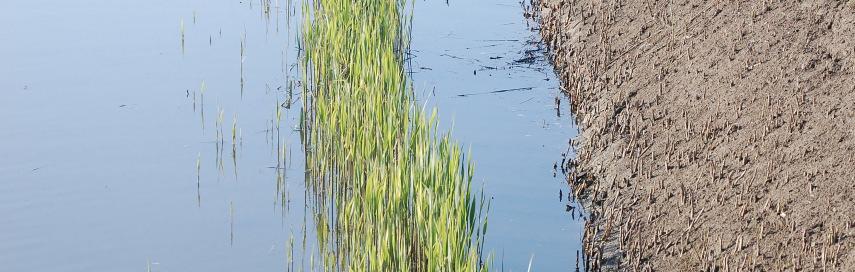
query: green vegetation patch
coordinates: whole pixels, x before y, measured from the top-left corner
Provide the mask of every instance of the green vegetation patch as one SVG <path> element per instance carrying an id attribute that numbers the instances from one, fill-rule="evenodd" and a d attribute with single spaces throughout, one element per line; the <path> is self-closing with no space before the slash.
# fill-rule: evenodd
<path id="1" fill-rule="evenodd" d="M 309 186 L 313 193 L 318 233 L 325 270 L 372 271 L 465 271 L 488 270 L 480 253 L 487 224 L 484 214 L 488 209 L 484 196 L 471 193 L 472 165 L 455 141 L 437 132 L 435 110 L 429 115 L 414 102 L 412 85 L 406 73 L 404 64 L 409 48 L 409 28 L 411 3 L 394 0 L 307 0 L 303 6 L 302 54 L 303 112 L 302 129 L 306 151 Z"/>

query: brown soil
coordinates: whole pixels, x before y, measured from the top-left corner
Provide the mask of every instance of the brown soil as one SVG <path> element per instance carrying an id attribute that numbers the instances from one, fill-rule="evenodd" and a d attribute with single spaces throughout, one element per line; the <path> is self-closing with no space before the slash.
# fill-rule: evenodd
<path id="1" fill-rule="evenodd" d="M 820 271 L 855 271 L 855 70 L 855 1 L 697 1 L 542 0 L 539 5 L 543 35 L 583 133 L 574 142 L 578 149 L 577 160 L 567 165 L 576 192 L 587 204 L 591 217 L 585 240 L 588 268 L 614 270 Z"/>

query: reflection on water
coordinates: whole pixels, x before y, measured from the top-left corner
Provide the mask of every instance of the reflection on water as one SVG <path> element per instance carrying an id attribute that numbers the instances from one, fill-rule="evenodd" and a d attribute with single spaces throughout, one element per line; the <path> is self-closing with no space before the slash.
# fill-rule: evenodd
<path id="1" fill-rule="evenodd" d="M 477 180 L 483 182 L 487 195 L 491 196 L 490 229 L 487 235 L 486 250 L 495 252 L 497 269 L 526 270 L 531 260 L 532 271 L 567 271 L 575 268 L 575 258 L 581 238 L 582 221 L 571 217 L 568 207 L 581 211 L 576 203 L 565 197 L 569 192 L 563 175 L 557 170 L 563 154 L 573 155 L 567 140 L 577 135 L 568 108 L 558 89 L 558 81 L 546 60 L 535 24 L 525 20 L 519 1 L 471 1 L 452 1 L 449 5 L 435 1 L 416 1 L 414 18 L 412 72 L 417 92 L 424 103 L 435 105 L 442 111 L 441 119 L 454 121 L 445 123 L 463 143 L 471 146 L 471 153 L 476 164 Z M 555 111 L 569 113 L 559 117 Z"/>
<path id="2" fill-rule="evenodd" d="M 137 3 L 97 0 L 65 2 L 9 1 L 0 3 L 0 25 L 0 34 L 10 42 L 0 44 L 0 114 L 0 154 L 0 181 L 0 264 L 10 271 L 104 271 L 138 269 L 157 271 L 237 270 L 295 270 L 320 268 L 323 250 L 316 236 L 325 234 L 323 212 L 331 213 L 331 207 L 318 207 L 306 189 L 305 155 L 302 149 L 301 100 L 297 63 L 300 7 L 290 1 L 149 1 Z M 537 43 L 528 43 L 533 36 L 516 1 L 417 2 L 415 6 L 411 68 L 418 100 L 440 108 L 440 123 L 471 149 L 477 166 L 476 186 L 493 198 L 485 251 L 494 253 L 495 266 L 522 271 L 532 262 L 532 270 L 567 270 L 573 266 L 582 228 L 565 210 L 576 206 L 566 198 L 553 198 L 568 192 L 560 174 L 553 178 L 553 165 L 561 159 L 575 130 L 568 117 L 556 117 L 557 81 L 540 57 Z"/>

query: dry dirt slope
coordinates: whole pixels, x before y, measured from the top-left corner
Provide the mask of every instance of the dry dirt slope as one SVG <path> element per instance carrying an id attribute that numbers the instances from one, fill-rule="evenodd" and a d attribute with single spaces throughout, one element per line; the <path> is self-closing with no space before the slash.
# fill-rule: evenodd
<path id="1" fill-rule="evenodd" d="M 629 270 L 810 271 L 855 271 L 855 98 L 855 3 L 848 1 L 683 1 L 543 0 L 539 5 L 543 38 L 549 47 L 564 90 L 573 100 L 573 107 L 584 133 L 575 141 L 579 150 L 578 160 L 565 166 L 574 173 L 571 181 L 587 202 L 593 219 L 585 239 L 590 268 Z"/>

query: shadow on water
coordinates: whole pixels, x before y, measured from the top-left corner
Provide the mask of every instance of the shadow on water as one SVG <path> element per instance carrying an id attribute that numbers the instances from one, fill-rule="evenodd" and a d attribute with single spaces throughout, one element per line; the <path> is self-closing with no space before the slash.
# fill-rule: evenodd
<path id="1" fill-rule="evenodd" d="M 14 155 L 0 157 L 0 262 L 11 271 L 105 271 L 138 268 L 153 271 L 240 270 L 250 266 L 257 270 L 295 270 L 322 268 L 318 235 L 335 235 L 324 230 L 335 210 L 307 188 L 303 145 L 301 89 L 298 70 L 300 0 L 184 1 L 153 0 L 144 4 L 101 1 L 59 3 L 46 7 L 34 2 L 0 2 L 0 23 L 22 27 L 0 29 L 0 35 L 18 42 L 0 44 L 0 57 L 14 64 L 0 67 L 1 114 L 17 117 L 0 119 L 0 153 Z M 493 254 L 494 268 L 513 270 L 556 271 L 573 269 L 582 234 L 581 208 L 568 197 L 569 189 L 555 165 L 573 154 L 566 143 L 577 131 L 570 118 L 555 113 L 569 113 L 549 64 L 544 61 L 542 46 L 517 1 L 416 1 L 410 70 L 419 103 L 438 107 L 442 126 L 470 148 L 476 167 L 475 186 L 492 198 L 485 252 Z"/>

